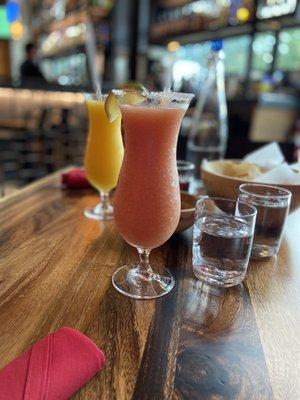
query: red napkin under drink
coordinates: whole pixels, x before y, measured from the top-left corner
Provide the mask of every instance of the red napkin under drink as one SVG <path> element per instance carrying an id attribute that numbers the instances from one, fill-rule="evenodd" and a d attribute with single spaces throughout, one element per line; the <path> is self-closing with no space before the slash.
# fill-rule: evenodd
<path id="1" fill-rule="evenodd" d="M 34 344 L 31 348 L 18 358 L 13 361 L 0 371 L 0 400 L 63 400 L 67 399 L 103 368 L 105 361 L 105 357 L 102 351 L 87 337 L 78 331 L 67 327 L 64 327 Z"/>
<path id="2" fill-rule="evenodd" d="M 84 169 L 79 168 L 75 168 L 66 173 L 62 173 L 61 180 L 63 185 L 64 185 L 68 188 L 87 188 L 91 187 L 86 177 L 86 173 L 85 173 Z"/>

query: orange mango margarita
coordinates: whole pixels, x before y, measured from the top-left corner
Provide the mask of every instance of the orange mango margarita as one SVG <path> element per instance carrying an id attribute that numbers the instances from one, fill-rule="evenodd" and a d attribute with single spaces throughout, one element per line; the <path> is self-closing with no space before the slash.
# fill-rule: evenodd
<path id="1" fill-rule="evenodd" d="M 103 192 L 107 192 L 116 187 L 123 158 L 124 151 L 123 146 L 121 132 L 121 117 L 119 117 L 113 122 L 109 122 L 106 115 L 104 105 L 104 101 L 99 100 L 86 100 L 89 120 L 89 130 L 86 148 L 84 165 L 89 182 L 98 190 Z"/>

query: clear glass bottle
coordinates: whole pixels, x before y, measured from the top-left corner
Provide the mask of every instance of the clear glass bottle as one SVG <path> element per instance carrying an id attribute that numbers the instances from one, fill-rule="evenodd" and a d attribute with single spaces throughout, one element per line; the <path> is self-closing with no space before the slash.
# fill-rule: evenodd
<path id="1" fill-rule="evenodd" d="M 198 98 L 192 118 L 187 143 L 187 148 L 186 159 L 193 162 L 196 166 L 195 171 L 195 186 L 201 186 L 200 175 L 200 171 L 203 160 L 211 160 L 223 158 L 226 150 L 228 134 L 227 107 L 225 89 L 225 74 L 223 44 L 221 40 L 212 41 L 211 48 L 208 59 L 207 76 L 200 92 Z"/>

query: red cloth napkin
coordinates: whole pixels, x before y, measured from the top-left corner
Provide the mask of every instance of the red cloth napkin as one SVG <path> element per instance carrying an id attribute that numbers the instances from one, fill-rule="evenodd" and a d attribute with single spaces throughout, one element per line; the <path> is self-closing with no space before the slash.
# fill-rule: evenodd
<path id="1" fill-rule="evenodd" d="M 66 173 L 62 173 L 61 180 L 63 185 L 64 185 L 68 188 L 87 188 L 91 187 L 86 177 L 86 173 L 85 173 L 84 169 L 79 168 L 75 168 Z"/>
<path id="2" fill-rule="evenodd" d="M 67 327 L 64 327 L 34 344 L 31 348 L 18 358 L 13 361 L 0 371 L 0 400 L 66 400 L 97 373 L 102 369 L 105 363 L 105 357 L 102 351 L 87 337 L 78 331 Z"/>

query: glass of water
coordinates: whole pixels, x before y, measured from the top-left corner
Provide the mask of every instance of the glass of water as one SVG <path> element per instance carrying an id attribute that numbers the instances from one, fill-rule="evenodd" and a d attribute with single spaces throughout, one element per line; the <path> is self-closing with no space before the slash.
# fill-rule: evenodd
<path id="1" fill-rule="evenodd" d="M 195 171 L 195 166 L 192 162 L 181 160 L 177 160 L 177 167 L 179 178 L 180 190 L 187 191 L 189 191 L 190 185 L 193 179 L 194 169 Z"/>
<path id="2" fill-rule="evenodd" d="M 253 237 L 256 215 L 256 211 L 255 207 L 240 200 L 233 200 L 218 198 L 211 198 L 207 197 L 199 200 L 196 205 L 193 239 L 193 270 L 197 278 L 206 283 L 216 285 L 222 287 L 228 287 L 237 285 L 242 282 L 245 276 L 249 261 Z"/>
<path id="3" fill-rule="evenodd" d="M 279 249 L 283 233 L 284 225 L 286 218 L 288 214 L 291 200 L 291 192 L 288 190 L 274 186 L 259 184 L 244 184 L 239 187 L 239 199 L 250 203 L 256 207 L 257 213 L 256 223 L 251 257 L 258 258 L 270 257 L 277 254 Z"/>

